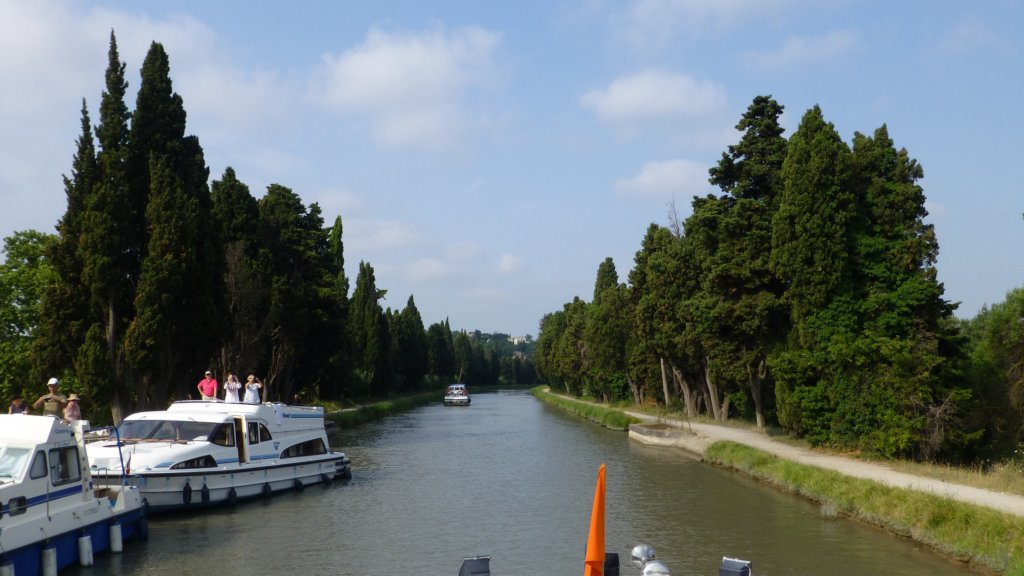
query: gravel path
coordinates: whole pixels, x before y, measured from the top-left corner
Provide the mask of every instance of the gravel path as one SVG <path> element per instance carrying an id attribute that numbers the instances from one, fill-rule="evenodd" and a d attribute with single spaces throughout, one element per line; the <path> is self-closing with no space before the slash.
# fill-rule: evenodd
<path id="1" fill-rule="evenodd" d="M 662 423 L 677 428 L 683 432 L 692 430 L 693 434 L 679 433 L 662 433 L 658 430 L 647 431 L 641 435 L 631 430 L 630 437 L 646 443 L 677 446 L 701 454 L 713 442 L 727 440 L 759 449 L 790 461 L 835 471 L 849 476 L 871 480 L 890 486 L 927 492 L 951 499 L 989 507 L 1019 516 L 1024 516 L 1024 496 L 997 492 L 909 474 L 892 470 L 883 464 L 864 461 L 835 455 L 825 454 L 779 442 L 760 432 L 702 423 L 688 423 L 683 421 L 661 418 L 638 412 L 625 412 L 647 423 Z"/>

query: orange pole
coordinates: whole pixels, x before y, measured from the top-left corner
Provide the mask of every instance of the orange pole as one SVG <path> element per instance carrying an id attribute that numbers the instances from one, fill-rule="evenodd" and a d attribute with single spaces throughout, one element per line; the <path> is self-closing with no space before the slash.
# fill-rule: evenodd
<path id="1" fill-rule="evenodd" d="M 601 464 L 598 473 L 586 552 L 584 576 L 603 576 L 605 559 L 605 476 L 606 468 L 605 464 Z"/>

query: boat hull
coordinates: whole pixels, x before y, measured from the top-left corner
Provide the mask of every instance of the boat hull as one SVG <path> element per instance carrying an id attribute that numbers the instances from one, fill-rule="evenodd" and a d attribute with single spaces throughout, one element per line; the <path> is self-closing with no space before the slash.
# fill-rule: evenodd
<path id="1" fill-rule="evenodd" d="M 134 510 L 119 514 L 54 535 L 50 535 L 47 541 L 41 540 L 33 542 L 12 550 L 5 550 L 0 566 L 11 566 L 17 576 L 43 574 L 44 548 L 54 548 L 57 571 L 81 564 L 79 540 L 84 534 L 89 537 L 93 554 L 105 553 L 111 549 L 111 525 L 119 524 L 122 542 L 132 539 L 148 540 L 148 521 L 145 510 L 141 506 Z"/>
<path id="2" fill-rule="evenodd" d="M 344 453 L 329 453 L 322 459 L 297 463 L 265 465 L 248 464 L 208 471 L 158 472 L 149 472 L 131 476 L 129 481 L 139 488 L 151 511 L 160 512 L 216 505 L 233 504 L 239 501 L 260 497 L 268 497 L 276 493 L 321 483 L 329 483 L 335 480 L 346 480 L 351 478 L 350 462 Z M 93 478 L 97 484 L 103 485 L 120 481 L 118 476 L 94 473 Z"/>

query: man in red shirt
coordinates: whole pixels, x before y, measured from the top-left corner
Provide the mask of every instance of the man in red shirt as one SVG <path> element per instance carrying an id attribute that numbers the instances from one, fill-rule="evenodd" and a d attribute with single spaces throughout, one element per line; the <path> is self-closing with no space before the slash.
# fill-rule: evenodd
<path id="1" fill-rule="evenodd" d="M 211 371 L 205 371 L 205 378 L 198 383 L 197 388 L 203 400 L 215 400 L 218 389 L 218 382 L 213 376 Z"/>

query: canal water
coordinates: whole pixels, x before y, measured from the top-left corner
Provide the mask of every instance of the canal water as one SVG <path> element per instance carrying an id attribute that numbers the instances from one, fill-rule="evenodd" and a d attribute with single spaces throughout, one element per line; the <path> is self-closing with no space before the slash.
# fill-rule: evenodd
<path id="1" fill-rule="evenodd" d="M 149 542 L 128 542 L 122 555 L 100 555 L 92 568 L 72 570 L 73 574 L 348 575 L 457 576 L 462 557 L 490 554 L 493 576 L 580 575 L 598 467 L 607 464 L 606 542 L 608 552 L 619 552 L 622 575 L 639 574 L 629 563 L 629 550 L 637 543 L 650 544 L 674 575 L 714 576 L 724 555 L 751 560 L 757 576 L 966 575 L 971 571 L 914 544 L 853 521 L 825 518 L 817 505 L 688 458 L 680 449 L 647 446 L 543 404 L 522 390 L 474 395 L 471 407 L 443 407 L 440 402 L 334 435 L 331 444 L 348 452 L 353 464 L 353 480 L 209 511 L 155 516 L 151 521 Z"/>

